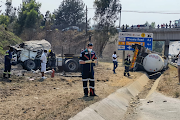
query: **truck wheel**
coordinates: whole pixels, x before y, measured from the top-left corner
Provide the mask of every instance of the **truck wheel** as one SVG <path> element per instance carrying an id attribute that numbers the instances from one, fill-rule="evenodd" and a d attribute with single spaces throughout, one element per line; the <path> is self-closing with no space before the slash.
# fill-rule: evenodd
<path id="1" fill-rule="evenodd" d="M 31 70 L 35 70 L 36 69 L 36 65 L 35 61 L 34 61 L 30 59 L 29 59 L 25 61 L 24 64 L 25 69 L 29 71 Z"/>
<path id="2" fill-rule="evenodd" d="M 58 71 L 62 72 L 63 70 L 63 66 L 58 66 Z"/>
<path id="3" fill-rule="evenodd" d="M 65 61 L 65 71 L 68 72 L 77 72 L 78 68 L 78 63 L 76 61 L 72 59 L 69 59 Z"/>
<path id="4" fill-rule="evenodd" d="M 154 79 L 155 80 L 161 76 L 161 72 L 159 72 L 155 73 L 149 74 L 149 79 Z"/>

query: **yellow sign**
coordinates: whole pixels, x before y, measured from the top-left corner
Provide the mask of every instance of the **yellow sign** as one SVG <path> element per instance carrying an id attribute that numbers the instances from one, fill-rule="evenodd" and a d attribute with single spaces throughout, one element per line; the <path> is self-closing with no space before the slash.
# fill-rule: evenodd
<path id="1" fill-rule="evenodd" d="M 146 44 L 143 42 L 126 42 L 126 45 L 130 45 L 129 46 L 137 44 L 140 45 L 144 46 Z"/>
<path id="2" fill-rule="evenodd" d="M 145 33 L 142 33 L 141 36 L 144 37 L 145 37 Z"/>
<path id="3" fill-rule="evenodd" d="M 125 45 L 125 42 L 119 42 L 118 45 Z"/>

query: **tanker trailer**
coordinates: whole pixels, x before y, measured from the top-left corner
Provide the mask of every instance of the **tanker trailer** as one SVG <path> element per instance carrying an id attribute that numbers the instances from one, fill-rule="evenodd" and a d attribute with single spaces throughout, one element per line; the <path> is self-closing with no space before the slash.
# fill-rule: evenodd
<path id="1" fill-rule="evenodd" d="M 169 49 L 169 54 L 170 62 L 175 63 L 177 63 L 177 56 L 180 51 L 180 41 L 176 41 L 174 42 L 170 42 Z"/>
<path id="2" fill-rule="evenodd" d="M 134 54 L 130 68 L 133 71 L 146 71 L 149 76 L 149 78 L 152 78 L 153 79 L 161 75 L 161 72 L 166 69 L 168 64 L 164 62 L 168 62 L 158 54 L 156 53 L 154 53 L 148 49 L 147 49 L 144 47 L 140 45 L 134 44 L 136 45 L 131 45 L 133 46 L 131 47 L 135 49 Z"/>

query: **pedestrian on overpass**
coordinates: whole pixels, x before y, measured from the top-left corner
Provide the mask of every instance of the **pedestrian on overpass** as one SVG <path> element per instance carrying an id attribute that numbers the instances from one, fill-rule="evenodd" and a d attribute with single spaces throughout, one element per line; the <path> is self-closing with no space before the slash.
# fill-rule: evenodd
<path id="1" fill-rule="evenodd" d="M 93 47 L 93 45 L 94 44 L 90 43 L 87 45 L 87 49 L 85 49 L 85 50 L 81 52 L 79 63 L 81 64 L 83 68 L 82 69 L 82 77 L 83 85 L 84 93 L 84 97 L 88 97 L 88 89 L 87 85 L 89 80 L 90 97 L 91 96 L 98 96 L 95 93 L 95 87 L 94 89 L 95 85 L 94 75 L 94 71 L 93 66 L 94 68 L 96 61 L 97 63 L 96 59 L 97 61 L 96 55 L 94 51 L 92 51 Z"/>
<path id="2" fill-rule="evenodd" d="M 128 77 L 130 76 L 129 72 L 129 68 L 131 64 L 130 57 L 130 55 L 127 55 L 127 57 L 124 62 L 125 66 L 124 76 L 126 76 L 127 73 Z"/>
<path id="3" fill-rule="evenodd" d="M 113 56 L 112 54 L 113 62 L 113 70 L 114 74 L 116 74 L 115 70 L 118 66 L 117 58 L 118 56 L 117 57 L 116 52 L 115 50 Z"/>

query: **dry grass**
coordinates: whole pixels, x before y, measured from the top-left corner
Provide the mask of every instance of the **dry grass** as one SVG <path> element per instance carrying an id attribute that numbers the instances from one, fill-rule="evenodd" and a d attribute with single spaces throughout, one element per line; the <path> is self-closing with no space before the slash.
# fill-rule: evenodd
<path id="1" fill-rule="evenodd" d="M 169 96 L 177 98 L 179 98 L 179 92 L 176 91 L 180 91 L 180 85 L 178 85 L 178 79 L 177 74 L 178 76 L 177 70 L 178 69 L 174 67 L 170 65 L 169 64 L 169 69 L 167 71 L 166 70 L 162 76 L 162 78 L 159 83 L 157 90 L 162 93 Z"/>
<path id="2" fill-rule="evenodd" d="M 175 92 L 175 98 L 178 98 L 180 96 L 179 92 Z"/>
<path id="3" fill-rule="evenodd" d="M 86 107 L 106 97 L 110 94 L 114 92 L 118 89 L 132 82 L 139 77 L 143 73 L 130 73 L 135 76 L 129 78 L 123 77 L 124 68 L 120 67 L 117 68 L 117 74 L 113 74 L 112 68 L 114 64 L 110 63 L 99 63 L 99 66 L 96 66 L 95 71 L 96 87 L 96 93 L 100 97 L 94 97 L 83 98 L 83 90 L 81 78 L 76 78 L 57 76 L 54 78 L 50 78 L 50 74 L 47 79 L 43 81 L 40 81 L 40 74 L 36 74 L 34 75 L 30 73 L 26 73 L 24 77 L 18 77 L 14 76 L 11 78 L 12 82 L 10 83 L 0 78 L 0 118 L 1 120 L 5 119 L 10 120 L 17 120 L 21 119 L 26 120 L 26 119 L 33 120 L 37 119 L 40 120 L 66 120 L 75 115 Z M 36 79 L 33 81 L 29 81 L 29 77 Z"/>

